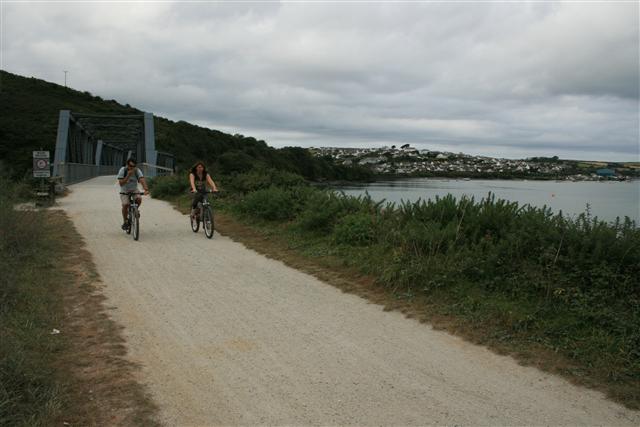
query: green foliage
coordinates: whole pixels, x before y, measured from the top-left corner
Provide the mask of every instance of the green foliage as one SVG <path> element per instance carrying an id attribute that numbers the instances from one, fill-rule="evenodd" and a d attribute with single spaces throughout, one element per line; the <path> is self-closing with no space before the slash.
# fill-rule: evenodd
<path id="1" fill-rule="evenodd" d="M 152 197 L 160 199 L 184 194 L 190 189 L 188 175 L 184 173 L 178 173 L 168 176 L 161 176 L 153 178 L 149 180 L 149 186 Z"/>
<path id="2" fill-rule="evenodd" d="M 241 151 L 235 150 L 225 152 L 217 158 L 217 163 L 219 166 L 219 171 L 223 174 L 241 173 L 246 172 L 252 169 L 254 165 L 255 159 L 251 156 Z"/>
<path id="3" fill-rule="evenodd" d="M 360 212 L 370 212 L 374 210 L 376 205 L 369 196 L 351 197 L 346 197 L 340 193 L 311 188 L 308 193 L 297 219 L 297 225 L 304 230 L 314 232 L 323 232 L 327 233 L 331 232 L 343 216 L 350 214 Z"/>
<path id="4" fill-rule="evenodd" d="M 259 219 L 272 221 L 281 220 L 290 220 L 295 214 L 295 201 L 292 191 L 276 187 L 270 187 L 270 188 L 258 190 L 247 195 L 239 204 L 237 208 L 239 213 Z"/>
<path id="5" fill-rule="evenodd" d="M 305 179 L 300 175 L 293 173 L 270 168 L 257 168 L 245 173 L 222 177 L 221 180 L 227 190 L 244 194 L 255 190 L 264 189 L 274 186 L 285 188 L 290 188 L 300 186 L 305 183 Z"/>
<path id="6" fill-rule="evenodd" d="M 335 241 L 340 244 L 347 244 L 357 246 L 365 245 L 373 243 L 377 236 L 375 217 L 369 213 L 365 212 L 359 212 L 346 215 L 339 222 L 336 226 L 334 232 Z"/>
<path id="7" fill-rule="evenodd" d="M 298 226 L 303 230 L 315 232 L 330 232 L 338 219 L 340 214 L 346 209 L 342 204 L 343 198 L 339 197 L 336 193 L 316 190 L 311 192 L 305 201 L 305 205 L 297 220 Z"/>
<path id="8" fill-rule="evenodd" d="M 59 410 L 61 403 L 60 393 L 52 361 L 53 355 L 60 350 L 61 337 L 50 335 L 51 325 L 56 325 L 61 312 L 59 300 L 54 296 L 49 282 L 42 277 L 51 278 L 51 273 L 39 260 L 46 259 L 53 251 L 54 245 L 43 228 L 42 213 L 17 211 L 13 209 L 16 189 L 10 182 L 0 178 L 0 272 L 0 378 L 0 425 L 46 425 Z"/>

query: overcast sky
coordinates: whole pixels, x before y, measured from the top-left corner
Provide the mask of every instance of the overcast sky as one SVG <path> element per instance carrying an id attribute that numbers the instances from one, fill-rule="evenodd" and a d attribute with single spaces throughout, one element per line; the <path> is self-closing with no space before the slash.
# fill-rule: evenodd
<path id="1" fill-rule="evenodd" d="M 137 107 L 174 120 L 183 120 L 227 132 L 253 136 L 275 146 L 378 146 L 408 144 L 420 148 L 515 158 L 553 154 L 565 158 L 640 161 L 639 134 L 640 31 L 638 1 L 625 2 L 448 3 L 348 2 L 287 3 L 161 2 L 132 3 L 114 2 L 2 3 L 2 70 L 63 84 L 66 69 L 70 87 Z"/>

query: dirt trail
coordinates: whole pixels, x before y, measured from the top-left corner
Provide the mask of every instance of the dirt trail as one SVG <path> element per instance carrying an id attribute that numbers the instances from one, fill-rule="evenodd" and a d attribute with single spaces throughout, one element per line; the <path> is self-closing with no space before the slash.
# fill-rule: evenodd
<path id="1" fill-rule="evenodd" d="M 605 399 L 600 393 L 571 385 L 562 379 L 517 364 L 513 359 L 496 355 L 485 349 L 381 308 L 256 253 L 216 233 L 212 241 L 191 232 L 186 218 L 165 202 L 145 198 L 142 207 L 140 242 L 135 242 L 120 230 L 119 200 L 113 177 L 103 177 L 72 186 L 72 194 L 59 201 L 87 242 L 101 276 L 114 319 L 125 327 L 130 359 L 142 365 L 142 379 L 160 406 L 163 421 L 169 425 L 414 425 L 437 424 L 484 425 L 640 425 L 640 414 Z"/>

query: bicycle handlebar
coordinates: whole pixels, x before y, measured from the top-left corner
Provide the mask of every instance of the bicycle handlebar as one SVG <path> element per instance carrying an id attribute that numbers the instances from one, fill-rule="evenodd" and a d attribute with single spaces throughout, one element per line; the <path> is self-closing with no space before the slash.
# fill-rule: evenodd
<path id="1" fill-rule="evenodd" d="M 137 192 L 138 191 L 134 192 L 121 192 L 118 194 L 125 195 L 143 195 L 146 193 L 142 192 Z"/>
<path id="2" fill-rule="evenodd" d="M 208 189 L 205 191 L 193 191 L 189 190 L 189 193 L 195 194 L 196 193 L 204 194 L 211 193 L 217 193 L 220 191 L 215 191 Z"/>

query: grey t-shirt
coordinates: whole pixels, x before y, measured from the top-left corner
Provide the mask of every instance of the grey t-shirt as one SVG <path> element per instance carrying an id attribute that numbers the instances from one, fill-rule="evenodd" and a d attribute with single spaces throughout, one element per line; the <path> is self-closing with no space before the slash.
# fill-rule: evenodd
<path id="1" fill-rule="evenodd" d="M 121 185 L 121 192 L 133 192 L 138 190 L 137 184 L 139 179 L 143 177 L 143 174 L 141 170 L 135 167 L 135 174 L 129 178 L 125 185 Z M 127 167 L 122 167 L 119 171 L 117 175 L 117 179 L 123 179 L 127 175 L 128 171 Z"/>

